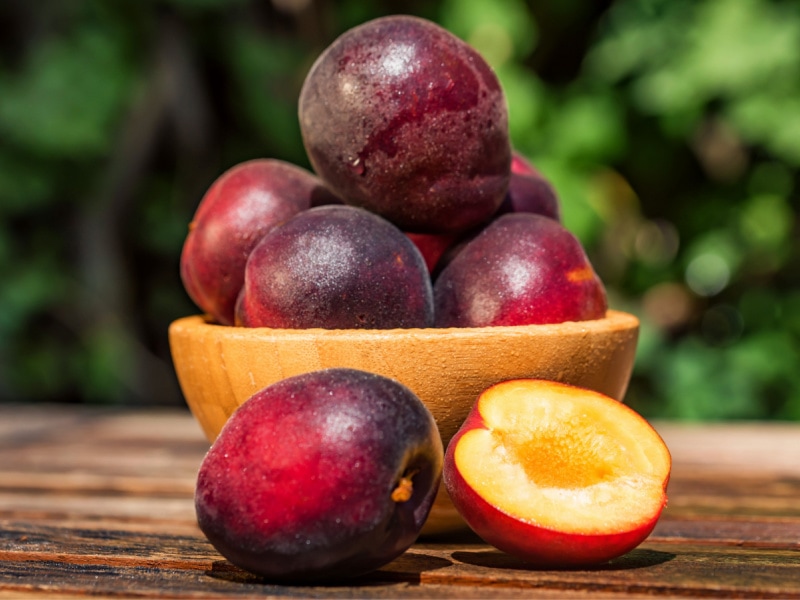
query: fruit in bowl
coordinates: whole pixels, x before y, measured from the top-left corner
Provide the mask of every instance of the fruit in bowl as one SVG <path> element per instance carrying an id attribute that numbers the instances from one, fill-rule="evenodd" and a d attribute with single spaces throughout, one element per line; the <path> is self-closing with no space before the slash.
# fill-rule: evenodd
<path id="1" fill-rule="evenodd" d="M 498 217 L 458 252 L 439 274 L 434 285 L 435 321 L 438 327 L 470 327 L 554 323 L 600 319 L 607 311 L 606 292 L 578 239 L 557 221 L 543 216 L 529 213 L 515 213 Z"/>
<path id="2" fill-rule="evenodd" d="M 433 502 L 439 483 L 443 457 L 441 440 L 430 412 L 408 388 L 378 375 L 350 369 L 329 369 L 287 378 L 256 393 L 231 416 L 204 459 L 198 474 L 195 498 L 199 527 L 219 552 L 237 566 L 275 581 L 334 581 L 375 570 L 404 552 L 417 538 Z"/>
<path id="3" fill-rule="evenodd" d="M 643 418 L 622 403 L 596 392 L 550 381 L 518 380 L 499 383 L 481 394 L 461 428 L 448 446 L 444 470 L 444 483 L 455 506 L 473 530 L 493 546 L 539 567 L 586 567 L 621 556 L 640 544 L 651 532 L 665 506 L 671 463 L 670 453 L 659 435 Z"/>
<path id="4" fill-rule="evenodd" d="M 510 173 L 511 154 L 505 96 L 495 73 L 473 48 L 443 28 L 427 20 L 409 16 L 390 16 L 369 21 L 342 34 L 319 56 L 307 75 L 299 96 L 299 120 L 304 144 L 315 171 L 343 201 L 379 213 L 405 231 L 438 233 L 466 231 L 490 219 L 502 201 L 507 190 Z"/>
<path id="5" fill-rule="evenodd" d="M 391 223 L 366 210 L 350 206 L 331 205 L 318 207 L 304 211 L 267 233 L 252 251 L 246 265 L 244 282 L 236 308 L 236 324 L 250 327 L 354 329 L 366 328 L 427 327 L 433 325 L 433 306 L 432 287 L 427 268 L 414 243 Z"/>
<path id="6" fill-rule="evenodd" d="M 468 415 L 478 395 L 491 385 L 514 378 L 539 378 L 565 382 L 597 391 L 619 400 L 623 399 L 634 364 L 639 322 L 635 316 L 610 309 L 604 318 L 585 322 L 503 327 L 360 330 L 251 328 L 219 325 L 200 315 L 181 318 L 170 324 L 169 337 L 173 362 L 186 402 L 209 440 L 215 440 L 227 420 L 240 405 L 264 387 L 295 375 L 333 367 L 358 369 L 388 377 L 405 385 L 425 404 L 434 417 L 443 445 L 447 445 Z M 465 529 L 465 523 L 442 490 L 422 531 L 427 535 Z"/>
<path id="7" fill-rule="evenodd" d="M 234 323 L 234 307 L 244 279 L 244 268 L 250 253 L 262 236 L 277 224 L 318 203 L 333 201 L 333 196 L 316 176 L 296 165 L 273 159 L 253 159 L 233 166 L 213 182 L 202 199 L 190 224 L 180 258 L 181 278 L 187 292 L 194 302 L 218 322 L 229 325 Z"/>
<path id="8" fill-rule="evenodd" d="M 490 386 L 509 379 L 540 378 L 582 386 L 622 400 L 632 370 L 639 321 L 632 315 L 607 309 L 605 291 L 578 243 L 556 219 L 524 213 L 537 212 L 520 201 L 505 214 L 501 204 L 516 189 L 508 185 L 518 166 L 512 166 L 504 95 L 495 74 L 474 50 L 432 22 L 397 15 L 365 23 L 335 40 L 309 71 L 300 96 L 298 114 L 305 147 L 314 170 L 299 211 L 276 218 L 241 245 L 237 228 L 221 229 L 215 248 L 237 253 L 235 294 L 229 271 L 198 259 L 189 274 L 206 269 L 220 279 L 211 286 L 225 287 L 226 304 L 235 295 L 235 317 L 199 300 L 193 274 L 183 280 L 203 314 L 176 320 L 168 329 L 174 365 L 187 403 L 212 443 L 240 405 L 265 388 L 288 378 L 330 368 L 358 369 L 394 380 L 418 396 L 432 414 L 443 445 L 447 444 L 466 418 L 478 395 Z M 478 304 L 441 300 L 461 289 L 477 290 L 482 284 L 513 300 L 495 312 L 512 318 L 475 319 Z M 422 532 L 437 533 L 466 527 L 442 487 Z M 237 203 L 214 211 L 222 222 L 235 219 Z M 522 232 L 509 225 L 519 222 L 538 223 Z M 531 167 L 519 176 L 544 179 Z M 435 284 L 441 288 L 439 309 L 433 301 Z M 534 303 L 538 310 L 517 310 Z M 499 262 L 479 260 L 484 254 Z M 197 237 L 197 223 L 188 236 Z"/>
<path id="9" fill-rule="evenodd" d="M 522 212 L 538 214 L 560 221 L 561 217 L 560 203 L 556 192 L 551 183 L 526 162 L 524 158 L 517 154 L 512 162 L 508 191 L 496 214 L 497 215 L 513 212 Z"/>

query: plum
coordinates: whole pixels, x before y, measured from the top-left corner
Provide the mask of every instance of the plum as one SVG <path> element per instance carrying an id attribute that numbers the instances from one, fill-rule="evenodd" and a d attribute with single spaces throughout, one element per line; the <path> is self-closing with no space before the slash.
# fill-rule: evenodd
<path id="1" fill-rule="evenodd" d="M 524 212 L 538 214 L 560 221 L 561 217 L 559 200 L 554 188 L 546 179 L 540 176 L 519 174 L 512 172 L 510 177 L 508 191 L 495 216 L 516 212 Z"/>
<path id="2" fill-rule="evenodd" d="M 407 232 L 405 233 L 420 251 L 430 272 L 434 273 L 440 260 L 452 246 L 458 242 L 459 236 L 455 234 L 430 234 Z"/>
<path id="3" fill-rule="evenodd" d="M 303 142 L 314 170 L 345 203 L 366 208 L 381 215 L 405 231 L 424 233 L 453 233 L 467 230 L 487 221 L 501 204 L 508 186 L 511 157 L 505 96 L 495 73 L 473 48 L 440 26 L 418 17 L 396 15 L 372 20 L 345 32 L 323 51 L 306 76 L 299 99 L 299 116 Z"/>
<path id="4" fill-rule="evenodd" d="M 508 190 L 503 201 L 491 220 L 468 231 L 457 234 L 431 234 L 406 232 L 422 253 L 434 280 L 441 271 L 464 246 L 492 221 L 501 215 L 514 212 L 528 212 L 545 216 L 561 222 L 560 203 L 554 187 L 532 164 L 526 157 L 517 151 L 513 151 Z"/>
<path id="5" fill-rule="evenodd" d="M 432 285 L 423 257 L 410 239 L 400 230 L 382 217 L 360 208 L 344 205 L 327 205 L 313 208 L 300 213 L 267 233 L 253 250 L 245 268 L 245 282 L 236 307 L 236 324 L 249 327 L 351 329 L 381 329 L 430 327 L 433 323 Z"/>
<path id="6" fill-rule="evenodd" d="M 216 549 L 234 565 L 276 581 L 338 580 L 372 571 L 398 557 L 416 540 L 431 508 L 439 484 L 443 459 L 442 443 L 434 419 L 423 403 L 406 387 L 391 379 L 362 371 L 341 368 L 316 371 L 278 381 L 252 396 L 233 413 L 204 459 L 198 474 L 195 503 L 199 526 Z"/>
<path id="7" fill-rule="evenodd" d="M 274 159 L 255 159 L 234 165 L 213 182 L 201 200 L 189 227 L 180 258 L 180 273 L 186 291 L 196 305 L 219 324 L 233 325 L 236 300 L 244 281 L 244 268 L 250 252 L 263 235 L 277 224 L 317 203 L 334 201 L 334 197 L 314 174 L 295 165 Z"/>
<path id="8" fill-rule="evenodd" d="M 560 203 L 556 192 L 553 186 L 523 154 L 516 150 L 512 150 L 511 174 L 507 193 L 497 212 L 495 217 L 512 212 L 529 212 L 546 216 L 561 221 Z"/>
<path id="9" fill-rule="evenodd" d="M 470 327 L 556 323 L 604 318 L 607 308 L 607 299 L 604 286 L 594 270 L 579 240 L 559 222 L 544 216 L 530 213 L 512 213 L 498 217 L 458 252 L 436 278 L 434 287 L 435 322 L 437 327 Z"/>
<path id="10" fill-rule="evenodd" d="M 444 467 L 444 484 L 457 510 L 476 533 L 493 546 L 538 567 L 588 567 L 624 555 L 645 540 L 655 526 L 667 502 L 666 492 L 671 470 L 671 454 L 659 435 L 645 419 L 620 402 L 597 392 L 552 381 L 530 380 L 507 380 L 482 392 L 463 424 L 448 445 Z"/>
<path id="11" fill-rule="evenodd" d="M 542 176 L 540 172 L 526 156 L 516 149 L 512 149 L 511 172 L 517 174 L 538 177 Z"/>

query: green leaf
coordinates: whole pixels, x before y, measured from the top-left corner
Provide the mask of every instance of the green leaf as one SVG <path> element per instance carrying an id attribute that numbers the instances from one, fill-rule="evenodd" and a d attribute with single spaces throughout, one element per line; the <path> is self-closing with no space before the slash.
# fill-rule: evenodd
<path id="1" fill-rule="evenodd" d="M 7 152 L 0 151 L 0 214 L 7 216 L 26 213 L 41 209 L 47 205 L 51 199 L 55 182 L 49 175 L 46 165 L 39 165 Z"/>
<path id="2" fill-rule="evenodd" d="M 233 101 L 245 126 L 253 126 L 268 146 L 273 146 L 275 155 L 302 164 L 306 159 L 302 144 L 297 111 L 297 101 L 302 80 L 298 75 L 305 65 L 305 55 L 297 44 L 289 40 L 264 37 L 253 31 L 230 30 L 228 40 L 228 61 L 237 85 L 232 91 Z"/>
<path id="3" fill-rule="evenodd" d="M 626 133 L 623 116 L 618 103 L 611 94 L 599 92 L 591 94 L 575 94 L 553 107 L 549 115 L 545 133 L 548 141 L 547 153 L 551 156 L 570 161 L 607 164 L 620 155 L 626 145 Z"/>
<path id="4" fill-rule="evenodd" d="M 497 69 L 513 58 L 524 58 L 532 51 L 537 40 L 536 27 L 524 2 L 520 0 L 445 0 L 442 5 L 440 23 L 451 32 L 465 40 L 483 56 L 491 66 Z"/>
<path id="5" fill-rule="evenodd" d="M 783 197 L 770 194 L 765 194 L 751 197 L 743 208 L 740 215 L 740 227 L 744 238 L 751 246 L 761 249 L 771 250 L 780 248 L 787 242 L 793 227 L 793 213 L 791 208 Z"/>
<path id="6" fill-rule="evenodd" d="M 76 31 L 62 37 L 50 37 L 35 47 L 24 69 L 17 73 L 0 75 L 0 134 L 17 145 L 39 154 L 73 158 L 77 156 L 100 155 L 109 149 L 118 119 L 126 107 L 131 86 L 131 67 L 126 61 L 122 46 L 114 32 L 100 27 L 86 25 Z"/>

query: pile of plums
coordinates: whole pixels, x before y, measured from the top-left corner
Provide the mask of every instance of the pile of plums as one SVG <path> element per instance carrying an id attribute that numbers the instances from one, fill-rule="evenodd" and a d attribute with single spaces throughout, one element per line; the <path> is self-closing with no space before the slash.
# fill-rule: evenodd
<path id="1" fill-rule="evenodd" d="M 308 73 L 299 97 L 299 120 L 304 144 L 314 172 L 275 159 L 257 159 L 233 166 L 211 185 L 194 215 L 181 257 L 181 276 L 190 298 L 218 324 L 278 328 L 375 329 L 543 324 L 603 318 L 607 308 L 606 292 L 576 237 L 561 224 L 559 202 L 552 185 L 510 145 L 505 96 L 495 74 L 473 48 L 439 26 L 415 17 L 394 16 L 370 21 L 343 34 L 321 54 Z"/>
<path id="2" fill-rule="evenodd" d="M 314 172 L 278 160 L 258 159 L 235 165 L 212 184 L 197 209 L 181 256 L 181 277 L 191 298 L 216 324 L 275 328 L 378 329 L 542 324 L 603 318 L 607 308 L 606 293 L 578 240 L 561 224 L 559 203 L 553 187 L 510 145 L 504 95 L 495 74 L 470 46 L 431 22 L 405 15 L 374 20 L 346 32 L 322 53 L 308 74 L 299 98 L 300 131 Z M 629 550 L 648 535 L 664 505 L 670 458 L 654 430 L 616 400 L 549 382 L 509 382 L 485 392 L 445 455 L 435 421 L 423 403 L 406 386 L 381 376 L 350 369 L 329 369 L 285 379 L 253 395 L 230 417 L 200 467 L 195 498 L 199 525 L 213 545 L 235 565 L 278 581 L 338 580 L 375 570 L 404 552 L 418 537 L 442 480 L 468 523 L 491 544 L 539 564 L 576 566 L 606 560 Z"/>

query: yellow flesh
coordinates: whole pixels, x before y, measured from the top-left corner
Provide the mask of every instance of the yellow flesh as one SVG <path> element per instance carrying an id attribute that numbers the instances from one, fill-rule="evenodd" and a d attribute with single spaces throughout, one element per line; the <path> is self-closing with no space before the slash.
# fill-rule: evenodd
<path id="1" fill-rule="evenodd" d="M 478 406 L 487 428 L 468 431 L 456 447 L 455 458 L 458 469 L 469 485 L 491 504 L 521 520 L 567 532 L 592 534 L 629 530 L 647 521 L 657 514 L 664 500 L 663 486 L 670 469 L 669 453 L 657 433 L 636 413 L 614 400 L 591 392 L 544 382 L 524 381 L 499 384 L 483 395 Z"/>

